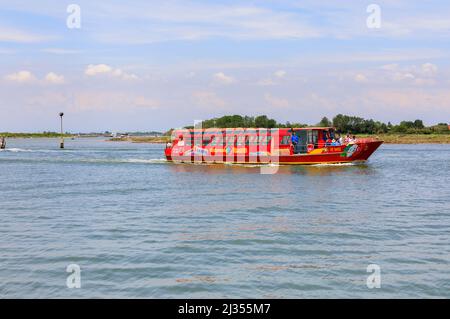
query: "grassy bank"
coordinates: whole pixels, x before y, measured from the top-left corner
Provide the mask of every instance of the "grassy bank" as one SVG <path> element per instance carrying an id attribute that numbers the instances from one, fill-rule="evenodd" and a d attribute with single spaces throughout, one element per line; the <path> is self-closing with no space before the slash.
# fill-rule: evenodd
<path id="1" fill-rule="evenodd" d="M 57 138 L 61 137 L 61 134 L 52 132 L 36 133 L 18 133 L 4 132 L 0 132 L 0 137 L 13 138 Z M 69 138 L 73 136 L 69 134 L 64 134 L 64 137 Z"/>
<path id="2" fill-rule="evenodd" d="M 378 135 L 357 135 L 357 137 L 373 137 L 382 140 L 387 144 L 450 144 L 450 134 L 382 134 Z"/>
<path id="3" fill-rule="evenodd" d="M 108 141 L 130 142 L 135 143 L 156 143 L 160 144 L 169 142 L 171 137 L 167 136 L 156 137 L 136 136 L 127 136 L 129 137 L 112 138 Z"/>

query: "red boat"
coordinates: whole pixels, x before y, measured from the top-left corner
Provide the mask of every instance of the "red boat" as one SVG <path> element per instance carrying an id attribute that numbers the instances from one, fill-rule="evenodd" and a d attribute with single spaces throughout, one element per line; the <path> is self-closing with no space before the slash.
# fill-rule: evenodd
<path id="1" fill-rule="evenodd" d="M 188 129 L 174 130 L 172 134 L 172 142 L 166 144 L 165 155 L 168 161 L 187 163 L 225 163 L 248 164 L 324 164 L 358 162 L 365 162 L 371 155 L 383 142 L 372 138 L 342 140 L 338 138 L 334 128 L 330 127 L 309 127 L 307 128 L 288 128 L 274 129 L 252 128 L 202 129 Z"/>

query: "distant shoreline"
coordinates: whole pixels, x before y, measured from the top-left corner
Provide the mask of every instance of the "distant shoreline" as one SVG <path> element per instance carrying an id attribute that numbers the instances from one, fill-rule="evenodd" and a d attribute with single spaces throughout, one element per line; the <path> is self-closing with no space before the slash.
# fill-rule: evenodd
<path id="1" fill-rule="evenodd" d="M 387 144 L 450 144 L 450 134 L 382 134 L 378 135 L 356 135 L 362 138 L 369 137 L 376 138 L 383 141 Z M 112 138 L 107 141 L 120 142 L 143 143 L 163 144 L 171 141 L 169 136 L 154 137 L 136 136 L 127 136 L 129 137 L 116 138 Z"/>
<path id="2" fill-rule="evenodd" d="M 122 137 L 112 138 L 107 141 L 118 142 L 122 142 L 141 143 L 163 144 L 164 144 L 170 141 L 170 136 L 161 136 L 157 137 L 143 136 L 129 136 L 125 137 Z"/>
<path id="3" fill-rule="evenodd" d="M 378 135 L 357 135 L 357 137 L 369 137 L 376 138 L 383 141 L 387 144 L 450 144 L 450 134 L 380 134 Z"/>
<path id="4" fill-rule="evenodd" d="M 369 138 L 376 138 L 385 142 L 385 144 L 450 144 L 450 134 L 383 134 L 375 135 L 365 134 L 355 135 L 361 138 L 371 137 Z M 155 144 L 164 144 L 170 141 L 170 136 L 123 136 L 125 137 L 110 138 L 106 138 L 106 141 L 119 142 L 144 143 Z M 38 133 L 13 133 L 1 134 L 0 132 L 0 136 L 4 136 L 8 139 L 15 138 L 13 139 L 42 138 L 54 138 L 56 139 L 62 137 L 58 134 Z M 98 135 L 81 135 L 83 136 L 65 134 L 64 139 L 78 138 L 105 137 Z"/>
<path id="5" fill-rule="evenodd" d="M 55 133 L 0 133 L 0 137 L 11 138 L 61 138 L 61 134 Z M 78 135 L 70 134 L 64 134 L 63 137 L 66 138 L 70 138 L 75 137 Z"/>

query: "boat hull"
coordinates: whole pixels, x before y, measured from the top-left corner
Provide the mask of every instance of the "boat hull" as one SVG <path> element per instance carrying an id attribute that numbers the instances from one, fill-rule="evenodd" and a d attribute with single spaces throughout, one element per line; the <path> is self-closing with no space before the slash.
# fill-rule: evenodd
<path id="1" fill-rule="evenodd" d="M 383 141 L 373 140 L 366 139 L 349 145 L 325 147 L 321 150 L 307 154 L 283 155 L 277 155 L 269 154 L 253 156 L 246 154 L 223 155 L 209 154 L 186 154 L 170 148 L 166 149 L 165 155 L 168 161 L 183 163 L 202 163 L 219 164 L 223 163 L 234 164 L 269 164 L 292 165 L 332 164 L 342 163 L 363 162 L 367 161 L 370 156 L 376 151 Z"/>

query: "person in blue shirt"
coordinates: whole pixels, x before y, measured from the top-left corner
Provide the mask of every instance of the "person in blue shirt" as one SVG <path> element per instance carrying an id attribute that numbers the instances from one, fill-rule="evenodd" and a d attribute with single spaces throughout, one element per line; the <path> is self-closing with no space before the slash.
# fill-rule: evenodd
<path id="1" fill-rule="evenodd" d="M 291 140 L 292 144 L 297 145 L 299 142 L 299 138 L 294 132 L 291 137 Z"/>
<path id="2" fill-rule="evenodd" d="M 291 141 L 293 149 L 293 153 L 296 154 L 298 153 L 298 150 L 299 138 L 295 133 L 293 129 L 292 130 Z"/>

